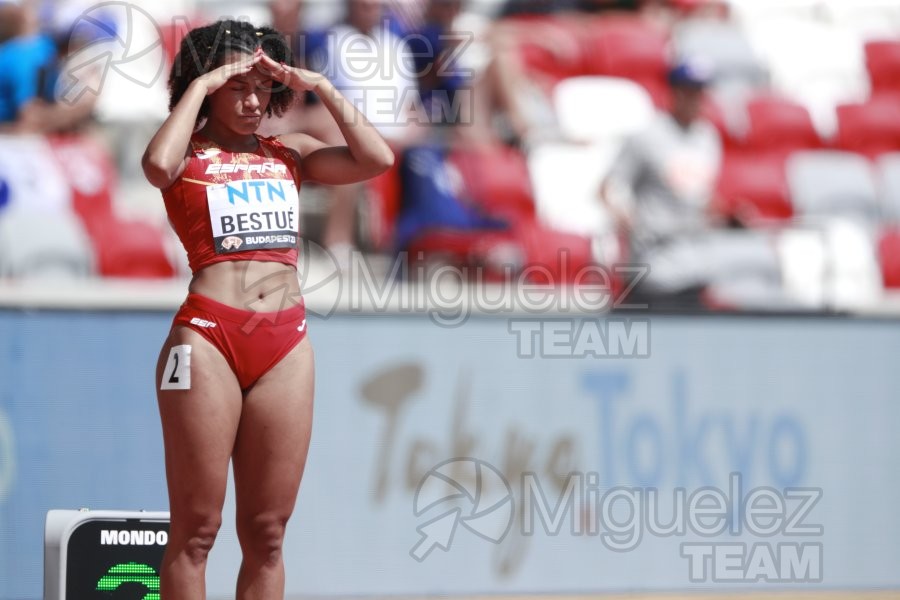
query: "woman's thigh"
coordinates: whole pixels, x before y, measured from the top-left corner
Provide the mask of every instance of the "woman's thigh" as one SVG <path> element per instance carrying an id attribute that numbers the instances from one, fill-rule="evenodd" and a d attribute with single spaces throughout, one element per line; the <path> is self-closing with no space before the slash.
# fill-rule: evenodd
<path id="1" fill-rule="evenodd" d="M 314 385 L 314 360 L 312 348 L 307 337 L 245 393 L 244 404 L 233 455 L 233 461 L 238 519 L 262 517 L 286 519 L 292 512 L 308 451 L 312 424 Z"/>
<path id="2" fill-rule="evenodd" d="M 217 515 L 224 502 L 229 462 L 241 414 L 241 390 L 234 374 L 224 357 L 208 340 L 189 328 L 176 326 L 161 349 L 156 372 L 156 386 L 163 433 L 170 506 L 174 523 L 181 516 Z"/>

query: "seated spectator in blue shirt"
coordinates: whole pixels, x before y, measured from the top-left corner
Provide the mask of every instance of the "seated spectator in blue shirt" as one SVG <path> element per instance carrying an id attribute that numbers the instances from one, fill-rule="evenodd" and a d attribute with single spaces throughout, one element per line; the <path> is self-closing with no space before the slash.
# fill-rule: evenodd
<path id="1" fill-rule="evenodd" d="M 52 97 L 52 83 L 56 80 L 51 75 L 56 59 L 56 45 L 51 37 L 40 32 L 34 12 L 25 5 L 17 3 L 4 3 L 1 7 L 7 38 L 0 46 L 0 123 L 10 123 L 15 121 L 23 107 L 32 99 Z"/>

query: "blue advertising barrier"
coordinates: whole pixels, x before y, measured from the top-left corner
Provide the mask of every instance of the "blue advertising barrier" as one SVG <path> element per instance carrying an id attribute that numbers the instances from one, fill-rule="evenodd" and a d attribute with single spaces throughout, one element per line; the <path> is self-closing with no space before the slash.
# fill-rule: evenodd
<path id="1" fill-rule="evenodd" d="M 338 314 L 309 320 L 317 364 L 316 420 L 309 463 L 285 545 L 288 595 L 444 594 L 658 590 L 806 587 L 845 588 L 900 587 L 900 404 L 895 399 L 900 386 L 900 321 L 732 317 L 550 318 L 535 321 L 474 317 L 458 327 L 440 327 L 422 316 Z M 0 321 L 0 599 L 32 600 L 41 597 L 43 524 L 48 509 L 168 510 L 154 379 L 155 361 L 172 317 L 168 312 L 3 310 Z M 240 556 L 233 528 L 233 494 L 229 492 L 223 529 L 209 563 L 210 596 L 227 597 L 232 591 Z M 464 511 L 429 487 L 436 477 L 460 487 L 479 481 L 475 503 Z M 720 499 L 726 505 L 719 529 L 697 517 Z M 781 522 L 759 517 L 781 505 Z M 668 499 L 658 514 L 642 509 Z M 439 540 L 433 524 L 450 525 Z"/>

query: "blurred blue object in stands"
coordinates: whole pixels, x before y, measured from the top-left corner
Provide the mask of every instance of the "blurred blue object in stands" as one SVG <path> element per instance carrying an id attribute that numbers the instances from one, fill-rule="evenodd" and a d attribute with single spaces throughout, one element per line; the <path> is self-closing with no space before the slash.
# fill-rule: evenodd
<path id="1" fill-rule="evenodd" d="M 402 250 L 417 236 L 429 230 L 438 229 L 447 229 L 459 231 L 470 231 L 484 229 L 503 229 L 508 225 L 503 221 L 483 215 L 476 206 L 462 197 L 461 186 L 458 176 L 447 164 L 445 149 L 435 146 L 423 146 L 410 149 L 405 154 L 401 170 L 403 185 L 403 198 L 401 211 L 397 226 L 397 247 Z"/>
<path id="2" fill-rule="evenodd" d="M 0 212 L 8 205 L 10 193 L 9 186 L 8 182 L 4 179 L 0 179 Z"/>

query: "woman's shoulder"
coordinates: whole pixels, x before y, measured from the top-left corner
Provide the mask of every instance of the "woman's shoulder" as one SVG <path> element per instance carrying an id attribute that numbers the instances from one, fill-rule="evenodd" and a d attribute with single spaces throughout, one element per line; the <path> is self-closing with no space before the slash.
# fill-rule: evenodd
<path id="1" fill-rule="evenodd" d="M 322 143 L 309 134 L 296 132 L 266 137 L 260 137 L 260 142 L 268 145 L 289 151 L 298 158 L 303 156 L 312 150 L 322 146 Z"/>
<path id="2" fill-rule="evenodd" d="M 263 144 L 272 145 L 283 146 L 285 145 L 282 139 L 285 134 L 267 135 L 256 134 L 257 139 Z"/>
<path id="3" fill-rule="evenodd" d="M 256 135 L 265 155 L 276 156 L 290 168 L 295 180 L 299 185 L 301 168 L 301 154 L 290 142 L 289 136 L 297 134 L 283 134 L 279 135 L 264 136 Z"/>
<path id="4" fill-rule="evenodd" d="M 292 147 L 283 139 L 284 135 L 269 135 L 265 136 L 257 135 L 260 144 L 263 149 L 269 152 L 274 152 L 280 156 L 285 160 L 289 159 L 294 161 L 298 159 L 299 155 L 295 154 Z"/>
<path id="5" fill-rule="evenodd" d="M 198 159 L 203 160 L 212 159 L 223 153 L 223 149 L 217 144 L 196 130 L 191 136 L 188 144 L 185 150 L 185 166 L 188 167 Z"/>

